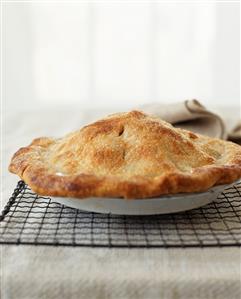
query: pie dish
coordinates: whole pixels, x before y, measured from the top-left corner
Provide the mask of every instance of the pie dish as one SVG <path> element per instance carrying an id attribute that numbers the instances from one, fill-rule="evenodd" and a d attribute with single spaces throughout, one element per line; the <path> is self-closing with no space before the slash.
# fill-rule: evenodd
<path id="1" fill-rule="evenodd" d="M 130 199 L 136 199 L 157 197 L 166 194 L 172 194 L 198 192 L 203 192 L 216 185 L 229 184 L 241 178 L 241 147 L 235 143 L 212 138 L 174 127 L 168 123 L 156 117 L 148 115 L 140 111 L 130 111 L 130 112 L 114 114 L 84 127 L 61 138 L 56 139 L 45 137 L 35 139 L 29 146 L 21 148 L 14 154 L 9 167 L 10 172 L 15 173 L 29 185 L 33 191 L 41 195 L 63 197 L 81 198 L 94 197 L 118 197 Z"/>
<path id="2" fill-rule="evenodd" d="M 196 193 L 184 193 L 164 195 L 158 197 L 130 200 L 124 200 L 121 198 L 112 198 L 98 197 L 88 198 L 84 200 L 76 200 L 76 198 L 62 197 L 52 197 L 53 201 L 64 205 L 84 211 L 118 215 L 154 215 L 176 213 L 198 208 L 208 204 L 216 200 L 220 193 L 230 186 L 228 185 L 218 185 L 220 186 L 215 186 L 204 192 Z"/>

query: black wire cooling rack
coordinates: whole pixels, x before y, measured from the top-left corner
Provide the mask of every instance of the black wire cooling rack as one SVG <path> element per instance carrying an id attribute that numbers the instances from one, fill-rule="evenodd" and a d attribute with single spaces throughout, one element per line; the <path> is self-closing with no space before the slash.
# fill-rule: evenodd
<path id="1" fill-rule="evenodd" d="M 167 215 L 147 216 L 121 216 L 86 212 L 71 208 L 61 205 L 46 197 L 39 196 L 31 191 L 29 187 L 22 181 L 20 181 L 4 209 L 0 217 L 1 224 L 0 231 L 0 244 L 7 244 L 55 245 L 76 246 L 113 247 L 190 247 L 225 246 L 241 246 L 241 183 L 227 189 L 212 203 L 201 208 L 186 212 Z"/>

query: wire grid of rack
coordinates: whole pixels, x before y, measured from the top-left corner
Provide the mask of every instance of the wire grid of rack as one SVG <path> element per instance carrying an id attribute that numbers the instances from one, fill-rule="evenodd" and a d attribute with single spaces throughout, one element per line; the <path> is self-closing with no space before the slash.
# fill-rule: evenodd
<path id="1" fill-rule="evenodd" d="M 155 247 L 199 247 L 222 246 L 241 246 L 241 183 L 227 189 L 212 203 L 203 207 L 189 211 L 180 213 L 166 215 L 144 216 L 124 216 L 86 212 L 61 205 L 55 202 L 48 197 L 39 196 L 31 191 L 31 189 L 22 181 L 20 181 L 4 209 L 0 217 L 1 224 L 0 231 L 0 244 L 7 244 L 53 245 L 74 246 L 109 247 Z"/>

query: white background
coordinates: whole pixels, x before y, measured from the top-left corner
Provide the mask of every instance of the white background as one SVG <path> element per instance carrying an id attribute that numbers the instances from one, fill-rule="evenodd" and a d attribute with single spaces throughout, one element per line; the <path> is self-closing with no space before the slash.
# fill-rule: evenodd
<path id="1" fill-rule="evenodd" d="M 3 84 L 4 108 L 8 110 L 18 107 L 43 107 L 67 105 L 73 107 L 80 104 L 82 108 L 130 107 L 149 102 L 172 102 L 192 98 L 200 99 L 207 106 L 226 105 L 238 106 L 240 93 L 239 82 L 239 3 L 199 3 L 179 4 L 128 2 L 110 2 L 97 4 L 71 3 L 47 3 L 43 4 L 19 3 L 3 4 Z"/>

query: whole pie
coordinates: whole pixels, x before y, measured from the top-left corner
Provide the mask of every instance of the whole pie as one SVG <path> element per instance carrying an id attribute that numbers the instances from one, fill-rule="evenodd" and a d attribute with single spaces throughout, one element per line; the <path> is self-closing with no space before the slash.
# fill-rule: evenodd
<path id="1" fill-rule="evenodd" d="M 17 174 L 23 180 L 36 192 L 41 195 L 84 198 L 89 197 L 108 197 L 143 198 L 154 197 L 166 194 L 173 194 L 185 192 L 199 192 L 204 191 L 215 185 L 231 183 L 241 178 L 241 147 L 233 143 L 196 134 L 182 129 L 176 128 L 164 121 L 139 111 L 114 114 L 84 127 L 59 139 L 44 137 L 36 139 L 28 146 L 18 150 L 13 157 L 9 169 L 13 173 Z"/>

